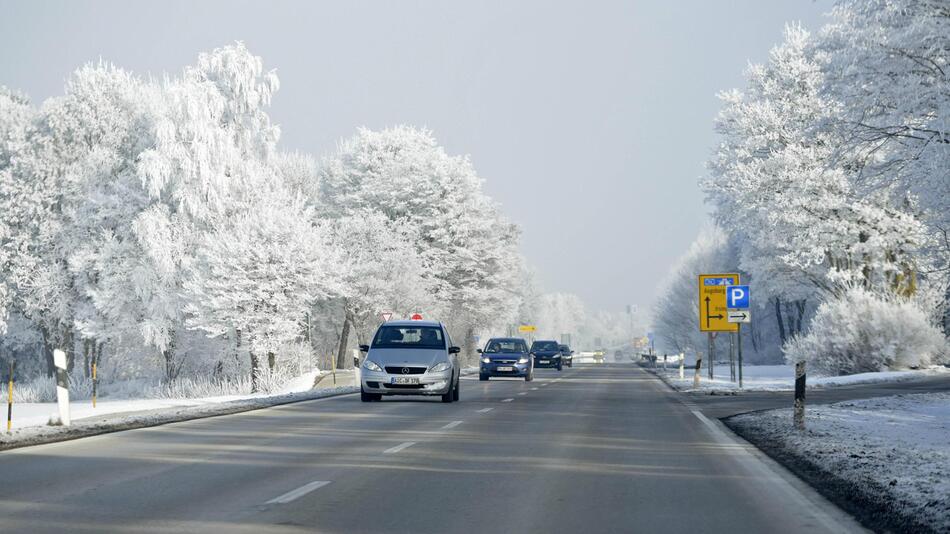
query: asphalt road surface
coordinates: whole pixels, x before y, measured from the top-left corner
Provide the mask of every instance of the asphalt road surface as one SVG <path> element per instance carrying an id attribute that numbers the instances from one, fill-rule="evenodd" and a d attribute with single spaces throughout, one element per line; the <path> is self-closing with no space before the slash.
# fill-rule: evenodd
<path id="1" fill-rule="evenodd" d="M 649 373 L 626 363 L 539 371 L 535 382 L 463 380 L 461 403 L 443 404 L 435 400 L 385 400 L 380 403 L 361 403 L 355 394 L 238 414 L 0 452 L 0 532 L 180 532 L 185 531 L 382 533 L 401 532 L 575 532 L 838 532 L 861 531 L 851 519 L 748 445 L 738 441 L 685 397 L 674 393 Z"/>

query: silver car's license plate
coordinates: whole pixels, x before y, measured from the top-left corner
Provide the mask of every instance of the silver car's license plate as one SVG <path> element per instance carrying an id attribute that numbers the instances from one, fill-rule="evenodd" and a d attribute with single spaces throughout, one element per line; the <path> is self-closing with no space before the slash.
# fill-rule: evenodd
<path id="1" fill-rule="evenodd" d="M 540 360 L 541 365 L 542 364 L 547 364 L 551 362 L 548 360 Z"/>
<path id="2" fill-rule="evenodd" d="M 510 366 L 500 366 L 496 369 L 500 372 L 509 372 L 514 371 L 514 368 Z"/>
<path id="3" fill-rule="evenodd" d="M 391 384 L 419 384 L 419 377 L 391 377 Z"/>

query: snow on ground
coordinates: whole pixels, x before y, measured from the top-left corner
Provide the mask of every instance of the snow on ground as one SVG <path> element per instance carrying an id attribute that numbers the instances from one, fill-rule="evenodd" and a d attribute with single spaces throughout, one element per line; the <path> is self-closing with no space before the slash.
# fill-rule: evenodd
<path id="1" fill-rule="evenodd" d="M 278 392 L 243 395 L 230 395 L 195 398 L 116 399 L 107 397 L 98 399 L 94 409 L 91 400 L 75 400 L 70 403 L 70 416 L 73 421 L 77 422 L 87 418 L 116 414 L 162 410 L 172 410 L 189 407 L 206 406 L 218 404 L 291 395 L 306 392 L 313 389 L 316 378 L 321 375 L 319 370 L 314 370 L 289 380 Z M 47 425 L 53 416 L 58 419 L 58 406 L 56 402 L 44 403 L 14 403 L 12 427 L 15 430 Z M 349 386 L 353 384 L 352 372 L 347 380 L 339 379 L 338 386 Z M 320 384 L 324 390 L 330 384 Z"/>
<path id="2" fill-rule="evenodd" d="M 933 366 L 926 369 L 865 373 L 843 376 L 822 377 L 809 374 L 806 379 L 808 387 L 829 387 L 854 384 L 907 381 L 950 372 L 945 366 Z M 684 391 L 725 391 L 738 390 L 738 382 L 730 381 L 730 371 L 728 363 L 718 364 L 714 367 L 714 380 L 710 381 L 708 377 L 708 370 L 704 367 L 701 371 L 700 386 L 698 390 L 694 388 L 694 370 L 687 365 L 684 370 L 684 378 L 680 380 L 678 366 L 670 363 L 664 373 L 661 360 L 657 365 L 657 372 L 676 389 Z M 743 389 L 753 391 L 790 391 L 794 389 L 794 365 L 745 365 L 743 369 Z"/>
<path id="3" fill-rule="evenodd" d="M 866 492 L 870 501 L 879 501 L 883 491 L 888 510 L 881 510 L 882 517 L 892 514 L 902 514 L 930 525 L 938 532 L 950 532 L 950 393 L 932 393 L 876 398 L 809 407 L 806 413 L 807 430 L 803 433 L 793 430 L 791 409 L 783 409 L 739 415 L 726 420 L 744 435 L 750 435 L 758 446 L 762 440 L 785 451 L 796 461 L 809 461 L 828 474 L 846 480 L 850 492 Z"/>

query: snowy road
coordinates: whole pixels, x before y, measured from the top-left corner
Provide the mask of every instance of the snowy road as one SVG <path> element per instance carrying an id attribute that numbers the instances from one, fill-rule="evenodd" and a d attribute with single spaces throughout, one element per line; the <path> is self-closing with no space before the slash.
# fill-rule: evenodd
<path id="1" fill-rule="evenodd" d="M 858 529 L 848 517 L 756 453 L 736 443 L 719 426 L 643 370 L 626 364 L 539 372 L 536 382 L 464 380 L 460 404 L 410 400 L 365 404 L 352 395 L 0 453 L 0 531 L 84 531 L 373 532 L 840 532 Z"/>

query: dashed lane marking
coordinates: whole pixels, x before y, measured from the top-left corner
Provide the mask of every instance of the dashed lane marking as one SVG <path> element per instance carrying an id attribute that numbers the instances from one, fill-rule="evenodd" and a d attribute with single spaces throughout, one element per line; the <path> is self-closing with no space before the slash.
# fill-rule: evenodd
<path id="1" fill-rule="evenodd" d="M 515 399 L 513 398 L 507 398 L 505 399 L 504 399 L 500 402 L 506 402 L 504 403 L 511 402 Z"/>
<path id="2" fill-rule="evenodd" d="M 266 504 L 285 504 L 293 501 L 313 491 L 329 484 L 330 484 L 330 481 L 314 481 L 277 497 L 267 502 Z"/>
<path id="3" fill-rule="evenodd" d="M 458 426 L 464 422 L 462 421 L 453 421 L 441 427 L 441 430 L 446 430 L 454 428 Z"/>
<path id="4" fill-rule="evenodd" d="M 477 413 L 486 413 L 494 409 L 490 407 L 486 408 L 485 408 L 478 410 L 477 409 Z"/>
<path id="5" fill-rule="evenodd" d="M 383 451 L 383 454 L 392 454 L 397 453 L 407 448 L 408 448 L 417 443 L 418 442 L 405 442 L 401 444 L 390 448 Z"/>

